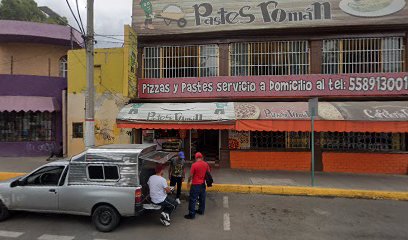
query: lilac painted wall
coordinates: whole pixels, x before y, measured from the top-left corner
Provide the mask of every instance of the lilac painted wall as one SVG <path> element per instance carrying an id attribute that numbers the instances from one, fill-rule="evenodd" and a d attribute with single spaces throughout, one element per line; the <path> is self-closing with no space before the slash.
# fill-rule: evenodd
<path id="1" fill-rule="evenodd" d="M 67 82 L 65 78 L 21 75 L 4 75 L 0 74 L 0 96 L 37 96 L 54 97 L 57 101 L 58 106 L 62 109 L 62 91 L 67 88 Z M 0 156 L 49 156 L 52 150 L 59 147 L 62 140 L 62 112 L 56 112 L 56 140 L 49 142 L 0 142 Z"/>

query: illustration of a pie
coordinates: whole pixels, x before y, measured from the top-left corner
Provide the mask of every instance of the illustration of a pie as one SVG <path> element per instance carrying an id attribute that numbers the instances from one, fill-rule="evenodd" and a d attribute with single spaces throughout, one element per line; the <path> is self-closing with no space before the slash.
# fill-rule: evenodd
<path id="1" fill-rule="evenodd" d="M 405 0 L 342 0 L 339 5 L 342 10 L 347 13 L 354 16 L 363 17 L 377 17 L 389 15 L 399 11 L 405 6 L 406 2 Z"/>
<path id="2" fill-rule="evenodd" d="M 326 102 L 319 102 L 318 109 L 318 116 L 323 119 L 326 120 L 344 120 L 344 118 L 340 111 L 334 106 L 330 103 Z"/>
<path id="3" fill-rule="evenodd" d="M 238 149 L 240 146 L 240 142 L 236 139 L 229 139 L 229 149 Z"/>
<path id="4" fill-rule="evenodd" d="M 260 115 L 260 111 L 259 107 L 253 104 L 249 103 L 237 103 L 234 105 L 236 117 L 238 119 L 258 119 Z"/>

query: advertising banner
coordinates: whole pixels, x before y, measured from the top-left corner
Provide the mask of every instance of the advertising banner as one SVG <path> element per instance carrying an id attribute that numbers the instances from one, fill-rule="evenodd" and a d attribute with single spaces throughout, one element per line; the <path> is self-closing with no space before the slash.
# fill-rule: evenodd
<path id="1" fill-rule="evenodd" d="M 171 0 L 134 0 L 133 4 L 132 23 L 139 35 L 155 35 L 189 33 L 258 29 L 303 28 L 318 27 L 368 25 L 403 24 L 408 24 L 408 9 L 406 5 L 406 0 L 324 0 L 320 1 L 314 0 L 254 0 L 250 1 L 244 0 L 231 0 L 223 1 L 215 0 L 197 1 L 187 0 L 183 1 Z"/>
<path id="2" fill-rule="evenodd" d="M 375 96 L 408 95 L 408 73 L 389 73 L 355 74 L 325 75 L 324 74 L 308 75 L 272 76 L 249 76 L 190 78 L 150 79 L 139 79 L 139 97 L 146 99 L 161 99 L 165 98 L 170 99 L 197 98 L 246 98 L 250 97 L 254 98 L 258 97 L 262 98 L 287 97 L 309 97 L 332 96 Z"/>

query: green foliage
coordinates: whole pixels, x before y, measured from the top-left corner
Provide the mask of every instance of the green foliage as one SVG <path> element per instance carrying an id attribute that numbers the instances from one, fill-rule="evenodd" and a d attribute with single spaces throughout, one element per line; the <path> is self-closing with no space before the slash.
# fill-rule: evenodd
<path id="1" fill-rule="evenodd" d="M 1 0 L 0 9 L 0 19 L 5 20 L 15 20 L 36 22 L 57 24 L 62 25 L 66 25 L 69 23 L 65 17 L 59 18 L 53 17 L 49 17 L 41 11 L 38 7 L 37 3 L 33 0 Z"/>

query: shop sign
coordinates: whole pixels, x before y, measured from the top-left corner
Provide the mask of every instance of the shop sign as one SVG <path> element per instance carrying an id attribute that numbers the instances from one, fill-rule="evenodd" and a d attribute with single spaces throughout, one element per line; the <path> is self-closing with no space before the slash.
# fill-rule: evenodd
<path id="1" fill-rule="evenodd" d="M 220 122 L 224 121 L 235 120 L 235 117 L 233 103 L 219 103 L 161 103 L 160 104 L 154 103 L 136 103 L 125 106 L 119 113 L 117 119 L 122 121 L 143 122 L 209 122 L 213 121 Z"/>
<path id="2" fill-rule="evenodd" d="M 248 131 L 239 131 L 231 130 L 229 131 L 228 148 L 231 149 L 250 149 L 250 132 Z"/>
<path id="3" fill-rule="evenodd" d="M 374 25 L 380 25 L 397 23 L 399 24 L 408 23 L 407 15 L 406 0 L 325 0 L 321 1 L 313 0 L 284 0 L 280 1 L 268 0 L 256 0 L 252 1 L 242 0 L 229 0 L 225 1 L 213 0 L 200 1 L 152 0 L 134 0 L 133 19 L 133 24 L 137 29 L 139 35 L 155 35 L 200 32 L 250 29 L 281 28 L 288 28 L 292 27 L 303 28 L 329 26 Z"/>
<path id="4" fill-rule="evenodd" d="M 398 102 L 394 101 L 392 102 L 337 102 L 331 103 L 341 114 L 346 120 L 363 120 L 368 121 L 372 120 L 377 121 L 408 121 L 408 102 L 404 101 Z"/>
<path id="5" fill-rule="evenodd" d="M 321 74 L 311 75 L 269 76 L 252 76 L 193 78 L 151 79 L 139 79 L 139 97 L 147 99 L 160 99 L 165 98 L 172 99 L 195 98 L 237 98 L 260 97 L 264 98 L 285 97 L 310 97 L 333 96 L 373 96 L 408 95 L 408 73 L 381 73 L 379 74 L 357 74 L 325 75 Z"/>

